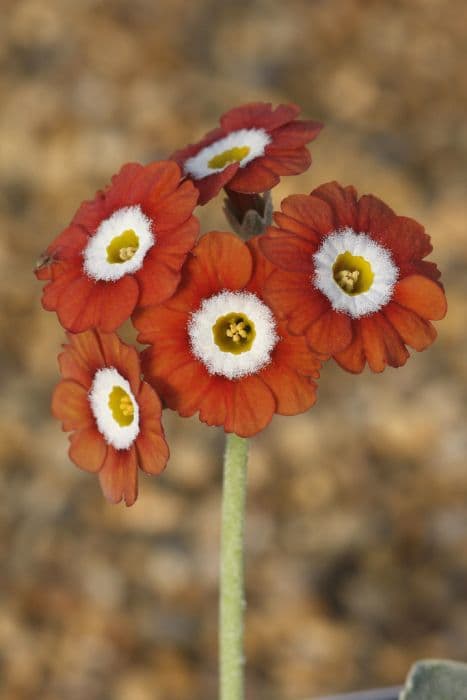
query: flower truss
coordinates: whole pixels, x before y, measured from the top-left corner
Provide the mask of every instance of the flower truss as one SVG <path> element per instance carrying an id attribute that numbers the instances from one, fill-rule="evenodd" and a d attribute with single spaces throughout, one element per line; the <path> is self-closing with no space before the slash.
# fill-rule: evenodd
<path id="1" fill-rule="evenodd" d="M 61 324 L 69 331 L 78 332 L 93 328 L 108 332 L 114 330 L 129 318 L 135 307 L 158 303 L 168 298 L 175 290 L 180 278 L 180 269 L 197 236 L 199 228 L 193 212 L 197 199 L 197 191 L 189 181 L 180 183 L 180 170 L 174 162 L 162 162 L 149 165 L 126 164 L 113 179 L 111 185 L 92 200 L 81 205 L 68 228 L 63 231 L 48 248 L 36 273 L 37 277 L 48 281 L 43 293 L 44 309 L 56 311 Z"/>
<path id="2" fill-rule="evenodd" d="M 436 264 L 424 260 L 433 248 L 422 226 L 410 218 L 399 216 L 372 194 L 358 198 L 355 189 L 328 182 L 307 195 L 289 195 L 274 216 L 275 226 L 270 226 L 272 208 L 267 192 L 279 182 L 280 176 L 302 173 L 312 161 L 306 145 L 319 134 L 321 123 L 299 120 L 297 106 L 254 103 L 234 108 L 221 117 L 220 126 L 198 143 L 179 150 L 166 162 L 124 165 L 108 187 L 80 207 L 67 228 L 49 245 L 35 274 L 44 282 L 43 307 L 55 311 L 69 338 L 59 360 L 62 378 L 53 395 L 52 412 L 71 433 L 69 456 L 79 467 L 98 474 L 103 491 L 109 501 L 131 504 L 136 500 L 138 467 L 150 474 L 161 473 L 169 457 L 161 422 L 162 405 L 187 417 L 198 413 L 202 422 L 248 438 L 268 426 L 274 414 L 291 416 L 308 410 L 315 402 L 321 364 L 331 356 L 347 371 L 361 373 L 366 363 L 375 372 L 405 364 L 409 347 L 423 351 L 437 336 L 431 321 L 441 319 L 446 312 L 446 300 Z M 199 226 L 193 210 L 213 198 L 224 187 L 229 199 L 225 212 L 234 229 L 249 239 L 245 242 L 234 233 L 213 231 L 197 240 Z M 149 345 L 141 354 L 112 332 L 130 318 L 139 333 L 138 341 Z"/>
<path id="3" fill-rule="evenodd" d="M 308 350 L 304 338 L 290 335 L 266 303 L 262 295 L 263 286 L 273 267 L 259 253 L 256 241 L 245 243 L 231 233 L 210 232 L 200 240 L 186 266 L 181 286 L 172 299 L 160 306 L 144 309 L 137 313 L 134 322 L 140 333 L 138 339 L 152 346 L 144 352 L 143 365 L 146 376 L 169 407 L 176 410 L 183 416 L 189 416 L 198 411 L 200 419 L 210 425 L 223 425 L 226 432 L 234 432 L 244 437 L 257 433 L 269 423 L 274 413 L 291 415 L 306 411 L 316 400 L 316 386 L 312 378 L 318 378 L 321 359 L 317 354 Z"/>
<path id="4" fill-rule="evenodd" d="M 278 227 L 270 227 L 261 240 L 261 249 L 278 268 L 266 283 L 265 296 L 277 313 L 287 320 L 289 332 L 305 336 L 310 349 L 333 356 L 346 371 L 361 372 L 367 361 L 372 371 L 381 372 L 387 364 L 396 367 L 403 365 L 408 357 L 407 345 L 421 351 L 433 342 L 437 334 L 430 320 L 442 319 L 446 312 L 446 300 L 436 264 L 423 260 L 432 250 L 429 238 L 420 224 L 410 218 L 398 216 L 386 205 L 374 196 L 366 195 L 358 199 L 354 188 L 330 183 L 317 188 L 309 195 L 292 195 L 282 202 L 281 211 L 273 216 Z"/>
<path id="5" fill-rule="evenodd" d="M 280 180 L 280 175 L 294 175 L 302 173 L 310 166 L 311 158 L 305 145 L 317 136 L 323 126 L 318 122 L 296 120 L 300 110 L 295 104 L 280 105 L 274 111 L 269 103 L 254 103 L 231 109 L 220 118 L 220 127 L 210 132 L 199 142 L 174 153 L 171 157 L 178 162 L 186 176 L 191 179 L 199 191 L 199 203 L 204 204 L 217 195 L 224 186 L 235 192 L 252 194 L 265 192 L 275 186 Z"/>
<path id="6" fill-rule="evenodd" d="M 155 391 L 141 379 L 140 361 L 136 349 L 125 344 L 116 335 L 91 330 L 78 334 L 68 334 L 69 343 L 59 357 L 59 363 L 63 379 L 55 388 L 52 401 L 52 412 L 62 422 L 64 431 L 71 431 L 69 454 L 71 460 L 81 468 L 98 474 L 103 492 L 110 501 L 116 503 L 124 499 L 127 505 L 131 505 L 136 501 L 138 468 L 149 474 L 159 474 L 165 467 L 169 453 L 161 424 L 161 403 Z"/>

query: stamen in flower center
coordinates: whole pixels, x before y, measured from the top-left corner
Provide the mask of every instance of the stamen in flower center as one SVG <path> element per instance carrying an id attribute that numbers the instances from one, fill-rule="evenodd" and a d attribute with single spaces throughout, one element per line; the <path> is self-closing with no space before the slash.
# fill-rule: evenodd
<path id="1" fill-rule="evenodd" d="M 243 337 L 243 339 L 247 338 L 247 332 L 245 329 L 245 325 L 244 321 L 237 322 L 239 323 L 233 322 L 231 323 L 229 328 L 226 331 L 226 335 L 234 341 L 238 343 Z"/>
<path id="2" fill-rule="evenodd" d="M 139 238 L 133 229 L 128 229 L 118 236 L 114 237 L 106 248 L 107 254 L 107 262 L 114 264 L 126 262 L 132 258 L 139 248 Z"/>
<path id="3" fill-rule="evenodd" d="M 250 146 L 242 146 L 240 147 L 234 147 L 212 157 L 208 162 L 208 168 L 215 170 L 225 168 L 226 165 L 235 162 L 241 162 L 250 152 Z"/>
<path id="4" fill-rule="evenodd" d="M 133 422 L 135 409 L 131 398 L 127 392 L 120 386 L 114 386 L 109 395 L 108 404 L 114 419 L 121 427 L 130 425 Z"/>
<path id="5" fill-rule="evenodd" d="M 337 285 L 347 294 L 352 296 L 366 292 L 371 288 L 373 282 L 374 276 L 370 263 L 366 259 L 361 256 L 354 256 L 348 250 L 337 257 L 333 266 L 333 278 Z"/>
<path id="6" fill-rule="evenodd" d="M 349 293 L 352 292 L 358 280 L 359 274 L 360 274 L 358 270 L 355 270 L 352 272 L 348 270 L 343 270 L 335 274 L 336 280 L 339 286 L 345 291 Z"/>
<path id="7" fill-rule="evenodd" d="M 224 316 L 219 317 L 216 322 L 212 327 L 213 337 L 216 344 L 220 350 L 234 354 L 240 354 L 251 349 L 256 335 L 255 327 L 252 321 L 244 315 L 237 313 L 231 313 Z"/>

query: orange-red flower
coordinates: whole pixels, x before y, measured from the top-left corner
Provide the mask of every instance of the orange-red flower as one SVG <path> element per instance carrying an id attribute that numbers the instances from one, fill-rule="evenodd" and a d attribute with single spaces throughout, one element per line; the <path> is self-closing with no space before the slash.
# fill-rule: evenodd
<path id="1" fill-rule="evenodd" d="M 330 183 L 317 188 L 309 195 L 293 195 L 282 201 L 281 212 L 274 214 L 276 227 L 270 227 L 261 239 L 260 245 L 263 252 L 278 268 L 266 283 L 265 297 L 279 315 L 287 320 L 289 332 L 305 335 L 309 348 L 333 356 L 344 369 L 357 373 L 363 370 L 366 360 L 373 371 L 380 372 L 388 365 L 396 367 L 404 364 L 409 356 L 406 345 L 421 351 L 434 341 L 436 332 L 430 320 L 442 319 L 446 312 L 446 300 L 442 286 L 438 281 L 440 274 L 435 264 L 423 260 L 432 250 L 429 237 L 420 224 L 410 218 L 398 216 L 382 201 L 371 195 L 365 195 L 358 199 L 354 188 Z"/>
<path id="2" fill-rule="evenodd" d="M 161 424 L 161 404 L 156 392 L 142 379 L 138 351 L 124 343 L 114 334 L 105 334 L 95 330 L 90 330 L 76 335 L 68 334 L 69 343 L 59 357 L 59 363 L 63 380 L 56 386 L 52 400 L 52 412 L 63 424 L 63 430 L 71 432 L 69 454 L 71 460 L 82 469 L 98 474 L 103 492 L 109 501 L 116 503 L 123 499 L 128 506 L 135 502 L 137 494 L 138 467 L 148 474 L 159 474 L 167 463 L 169 452 Z"/>
<path id="3" fill-rule="evenodd" d="M 181 267 L 198 234 L 198 221 L 192 216 L 198 193 L 190 182 L 180 183 L 180 170 L 174 162 L 160 162 L 145 166 L 136 163 L 124 165 L 105 191 L 97 193 L 94 199 L 81 205 L 68 228 L 63 231 L 48 248 L 36 272 L 37 278 L 49 281 L 42 292 L 44 309 L 56 311 L 61 324 L 72 333 L 94 328 L 107 332 L 114 330 L 129 318 L 135 307 L 162 302 L 173 293 L 179 281 Z"/>
<path id="4" fill-rule="evenodd" d="M 175 295 L 163 305 L 144 309 L 135 314 L 134 322 L 140 332 L 139 341 L 153 345 L 143 352 L 143 366 L 146 376 L 169 407 L 176 410 L 183 416 L 190 416 L 199 411 L 200 419 L 210 425 L 223 425 L 225 430 L 246 437 L 255 434 L 268 424 L 274 413 L 293 415 L 307 410 L 316 400 L 316 385 L 310 378 L 318 378 L 320 363 L 318 355 L 308 350 L 303 338 L 290 335 L 262 299 L 262 288 L 273 266 L 257 251 L 256 242 L 244 243 L 232 233 L 211 232 L 203 237 L 195 248 L 184 269 L 181 285 Z"/>
<path id="5" fill-rule="evenodd" d="M 200 141 L 174 153 L 171 157 L 178 162 L 186 176 L 192 180 L 200 192 L 199 203 L 204 204 L 218 194 L 222 186 L 237 192 L 250 194 L 261 193 L 270 189 L 278 183 L 281 175 L 294 175 L 304 172 L 311 164 L 311 157 L 305 145 L 317 136 L 323 125 L 318 122 L 296 120 L 300 110 L 295 104 L 279 105 L 274 111 L 270 103 L 252 103 L 235 108 L 225 113 L 220 120 L 221 126 L 210 132 Z"/>

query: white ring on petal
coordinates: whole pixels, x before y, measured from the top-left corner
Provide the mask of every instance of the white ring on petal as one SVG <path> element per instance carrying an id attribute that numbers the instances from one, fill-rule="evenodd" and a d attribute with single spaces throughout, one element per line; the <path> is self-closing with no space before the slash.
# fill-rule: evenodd
<path id="1" fill-rule="evenodd" d="M 139 407 L 128 381 L 113 367 L 109 367 L 97 370 L 88 396 L 92 411 L 96 421 L 98 429 L 108 444 L 118 450 L 128 449 L 133 443 L 139 433 Z M 134 411 L 133 420 L 128 426 L 120 426 L 113 416 L 109 404 L 109 397 L 114 387 L 119 387 L 127 393 L 132 401 Z"/>
<path id="2" fill-rule="evenodd" d="M 261 129 L 243 129 L 229 133 L 227 136 L 205 147 L 194 156 L 186 160 L 183 166 L 185 172 L 195 180 L 201 179 L 222 171 L 235 161 L 227 162 L 224 166 L 217 168 L 211 168 L 208 164 L 214 157 L 234 148 L 249 147 L 249 152 L 239 163 L 240 168 L 244 167 L 253 160 L 264 155 L 266 146 L 272 141 L 271 137 L 265 130 Z"/>
<path id="3" fill-rule="evenodd" d="M 152 229 L 152 222 L 143 212 L 139 205 L 129 206 L 117 210 L 108 218 L 102 221 L 96 231 L 92 236 L 83 252 L 84 270 L 88 276 L 96 280 L 115 281 L 127 274 L 135 272 L 142 267 L 145 255 L 155 242 L 155 236 Z M 133 230 L 138 238 L 139 242 L 138 248 L 132 257 L 127 261 L 115 263 L 108 262 L 107 255 L 107 248 L 113 239 L 128 230 Z"/>
<path id="4" fill-rule="evenodd" d="M 393 260 L 391 252 L 364 233 L 356 233 L 348 227 L 335 232 L 324 238 L 322 245 L 313 256 L 315 271 L 313 279 L 314 284 L 329 300 L 334 310 L 346 313 L 354 318 L 366 316 L 376 312 L 390 301 L 394 287 L 399 275 L 399 271 Z M 353 295 L 348 294 L 335 282 L 333 267 L 338 256 L 346 252 L 363 257 L 370 264 L 374 277 L 370 288 L 365 292 Z"/>
<path id="5" fill-rule="evenodd" d="M 274 317 L 271 311 L 255 294 L 247 292 L 234 292 L 224 291 L 216 295 L 205 299 L 198 310 L 192 314 L 188 326 L 188 334 L 190 339 L 191 349 L 196 358 L 202 362 L 210 374 L 223 376 L 229 379 L 236 379 L 256 373 L 270 363 L 272 351 L 279 339 L 276 332 L 276 325 Z M 222 351 L 214 340 L 213 327 L 219 318 L 231 313 L 246 316 L 254 325 L 256 334 L 250 349 L 239 354 Z"/>

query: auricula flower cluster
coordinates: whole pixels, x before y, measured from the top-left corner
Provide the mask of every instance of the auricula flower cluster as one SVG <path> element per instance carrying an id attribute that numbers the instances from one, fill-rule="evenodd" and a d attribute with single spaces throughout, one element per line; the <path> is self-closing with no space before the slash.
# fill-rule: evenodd
<path id="1" fill-rule="evenodd" d="M 138 469 L 156 475 L 165 468 L 169 453 L 161 422 L 162 408 L 176 410 L 182 417 L 197 414 L 202 422 L 248 438 L 268 426 L 274 414 L 293 416 L 308 410 L 315 402 L 321 364 L 332 358 L 345 370 L 359 374 L 367 364 L 374 372 L 403 365 L 409 356 L 407 346 L 423 351 L 437 336 L 431 321 L 443 318 L 447 305 L 437 265 L 424 259 L 432 251 L 429 236 L 415 220 L 398 215 L 372 194 L 359 197 L 353 187 L 328 182 L 309 193 L 288 196 L 274 214 L 274 224 L 245 241 L 231 231 L 200 232 L 195 209 L 225 191 L 242 225 L 238 204 L 253 209 L 284 175 L 302 174 L 311 164 L 307 144 L 319 134 L 321 123 L 298 120 L 298 107 L 257 103 L 234 108 L 222 116 L 219 125 L 199 142 L 177 151 L 167 161 L 125 165 L 93 199 L 82 204 L 68 225 L 46 249 L 35 271 L 44 282 L 43 308 L 56 312 L 69 340 L 58 358 L 62 377 L 53 394 L 52 411 L 70 434 L 69 456 L 75 465 L 98 474 L 103 493 L 112 502 L 136 502 Z M 115 331 L 130 319 L 138 332 L 138 341 L 148 346 L 140 352 L 120 339 Z"/>

